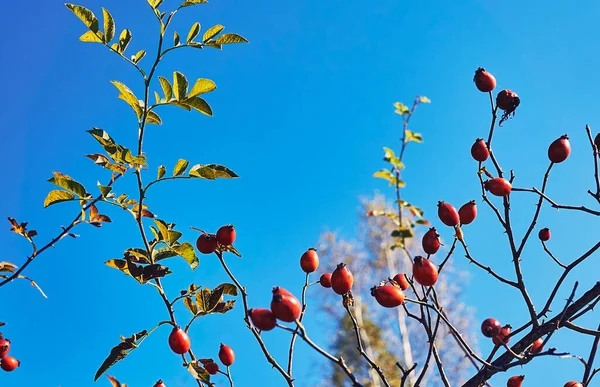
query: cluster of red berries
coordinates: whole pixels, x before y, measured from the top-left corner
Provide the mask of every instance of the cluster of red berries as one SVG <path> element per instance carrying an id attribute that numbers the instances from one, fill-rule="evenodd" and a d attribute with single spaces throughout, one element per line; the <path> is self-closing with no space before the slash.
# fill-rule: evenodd
<path id="1" fill-rule="evenodd" d="M 9 372 L 13 371 L 20 366 L 20 362 L 12 356 L 7 356 L 11 348 L 11 344 L 10 340 L 4 338 L 0 332 L 0 368 L 5 371 Z"/>
<path id="2" fill-rule="evenodd" d="M 501 324 L 497 319 L 493 318 L 487 318 L 482 322 L 481 329 L 482 334 L 486 337 L 491 338 L 495 345 L 507 344 L 511 341 L 509 336 L 513 328 L 508 324 L 503 326 Z M 541 338 L 539 338 L 530 346 L 529 351 L 531 354 L 540 352 L 543 348 L 543 343 L 545 341 Z"/>
<path id="3" fill-rule="evenodd" d="M 520 104 L 520 99 L 514 91 L 508 89 L 504 89 L 497 94 L 496 103 L 498 108 L 504 111 L 500 124 L 514 114 L 515 110 Z M 483 68 L 479 67 L 476 71 L 473 79 L 477 88 L 482 92 L 491 93 L 496 87 L 496 78 L 490 73 Z"/>
<path id="4" fill-rule="evenodd" d="M 231 366 L 235 360 L 235 354 L 232 348 L 224 344 L 221 344 L 218 355 L 219 359 L 224 366 L 227 367 Z M 215 375 L 219 373 L 219 366 L 213 359 L 209 358 L 210 359 L 200 359 L 198 360 L 203 366 L 210 375 Z"/>
<path id="5" fill-rule="evenodd" d="M 278 320 L 286 322 L 293 322 L 299 319 L 301 314 L 302 308 L 301 304 L 297 298 L 291 293 L 285 289 L 280 287 L 274 287 L 272 291 L 272 300 L 270 306 L 270 310 L 265 308 L 257 308 L 248 310 L 248 315 L 256 328 L 262 331 L 269 331 L 275 328 Z"/>
<path id="6" fill-rule="evenodd" d="M 218 250 L 220 245 L 226 247 L 232 246 L 233 242 L 234 242 L 236 237 L 236 233 L 235 229 L 233 225 L 226 225 L 219 228 L 216 234 L 203 233 L 203 234 L 199 236 L 196 242 L 196 246 L 200 253 L 205 254 L 211 254 Z"/>
<path id="7" fill-rule="evenodd" d="M 524 375 L 521 375 L 517 376 L 513 376 L 508 379 L 507 383 L 507 387 L 522 387 L 525 377 Z M 574 381 L 570 381 L 563 385 L 565 386 L 562 387 L 584 387 L 582 383 Z"/>

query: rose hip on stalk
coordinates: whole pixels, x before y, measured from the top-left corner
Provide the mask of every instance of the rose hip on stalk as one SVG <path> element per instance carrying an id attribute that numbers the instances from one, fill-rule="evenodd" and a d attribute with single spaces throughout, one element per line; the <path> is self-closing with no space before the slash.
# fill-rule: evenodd
<path id="1" fill-rule="evenodd" d="M 520 104 L 520 99 L 516 93 L 511 90 L 506 89 L 499 92 L 496 98 L 497 107 L 504 111 L 498 126 L 502 126 L 502 123 L 508 119 L 512 115 L 514 115 L 515 110 Z"/>
<path id="2" fill-rule="evenodd" d="M 277 323 L 275 315 L 269 309 L 263 308 L 256 309 L 249 309 L 248 313 L 253 325 L 258 329 L 262 331 L 269 331 L 275 328 Z"/>
<path id="3" fill-rule="evenodd" d="M 331 288 L 332 286 L 331 280 L 332 274 L 330 273 L 325 273 L 321 275 L 319 282 L 322 287 L 327 288 Z"/>
<path id="4" fill-rule="evenodd" d="M 413 276 L 416 281 L 421 285 L 426 286 L 433 286 L 437 282 L 438 276 L 438 270 L 435 264 L 430 260 L 421 256 L 417 256 L 414 258 L 413 269 Z"/>
<path id="5" fill-rule="evenodd" d="M 349 269 L 344 263 L 340 263 L 334 271 L 331 277 L 331 281 L 332 287 L 335 293 L 342 295 L 347 294 L 351 290 L 353 283 L 353 275 Z"/>
<path id="6" fill-rule="evenodd" d="M 170 345 L 171 350 L 177 354 L 183 354 L 189 351 L 191 345 L 190 338 L 184 330 L 180 328 L 174 328 L 171 333 L 168 339 L 169 347 Z"/>
<path id="7" fill-rule="evenodd" d="M 461 225 L 467 225 L 473 222 L 477 215 L 477 210 L 476 203 L 473 199 L 463 205 L 458 211 Z"/>
<path id="8" fill-rule="evenodd" d="M 494 337 L 499 334 L 502 327 L 500 323 L 497 319 L 491 318 L 487 318 L 482 322 L 481 329 L 483 335 L 490 338 Z"/>
<path id="9" fill-rule="evenodd" d="M 216 236 L 212 234 L 203 233 L 203 234 L 199 236 L 196 242 L 196 246 L 199 252 L 203 254 L 211 254 L 216 251 L 218 246 L 218 242 Z"/>
<path id="10" fill-rule="evenodd" d="M 512 184 L 507 180 L 503 178 L 493 178 L 484 182 L 484 188 L 491 193 L 496 196 L 506 196 L 510 194 L 512 190 Z"/>
<path id="11" fill-rule="evenodd" d="M 490 155 L 489 151 L 485 142 L 482 138 L 477 138 L 471 148 L 471 154 L 473 158 L 477 161 L 482 162 L 486 161 L 489 157 Z"/>
<path id="12" fill-rule="evenodd" d="M 439 235 L 437 232 L 435 227 L 432 227 L 425 233 L 422 239 L 422 246 L 425 253 L 430 254 L 434 254 L 438 251 L 441 246 L 441 241 L 440 243 Z"/>
<path id="13" fill-rule="evenodd" d="M 548 157 L 551 162 L 556 163 L 560 163 L 566 160 L 569 156 L 571 152 L 571 148 L 568 135 L 565 134 L 553 142 L 551 144 L 548 149 Z"/>
<path id="14" fill-rule="evenodd" d="M 216 238 L 218 242 L 222 245 L 226 246 L 230 246 L 234 243 L 236 236 L 236 231 L 233 225 L 229 224 L 231 225 L 226 225 L 219 228 L 216 234 Z"/>
<path id="15" fill-rule="evenodd" d="M 551 237 L 551 233 L 549 229 L 550 228 L 543 228 L 539 231 L 538 235 L 539 239 L 544 242 L 549 240 Z"/>
<path id="16" fill-rule="evenodd" d="M 302 270 L 307 273 L 312 273 L 318 268 L 319 264 L 319 258 L 316 249 L 310 248 L 305 252 L 303 253 L 300 259 L 300 265 Z"/>
<path id="17" fill-rule="evenodd" d="M 154 385 L 154 387 L 166 387 L 163 381 L 162 380 L 158 380 Z"/>
<path id="18" fill-rule="evenodd" d="M 222 344 L 220 344 L 220 349 L 218 355 L 221 362 L 227 367 L 231 366 L 234 363 L 235 359 L 235 354 L 232 348 L 226 345 Z"/>
<path id="19" fill-rule="evenodd" d="M 404 302 L 404 294 L 401 289 L 395 286 L 391 285 L 385 285 L 381 286 L 378 286 L 371 289 L 371 294 L 381 306 L 388 308 L 392 308 L 396 307 L 400 305 Z"/>
<path id="20" fill-rule="evenodd" d="M 522 387 L 525 377 L 524 375 L 521 375 L 517 376 L 513 376 L 508 379 L 507 383 L 507 387 Z"/>
<path id="21" fill-rule="evenodd" d="M 401 274 L 396 274 L 393 278 L 393 279 L 400 287 L 400 289 L 404 291 L 408 289 L 409 288 L 409 284 L 407 279 L 406 278 L 405 274 L 399 273 Z"/>
<path id="22" fill-rule="evenodd" d="M 505 338 L 511 333 L 512 329 L 513 328 L 509 325 L 504 325 L 498 334 L 492 338 L 495 345 L 499 345 L 502 341 L 504 344 L 508 344 L 510 340 L 510 338 Z"/>
<path id="23" fill-rule="evenodd" d="M 478 90 L 482 92 L 490 92 L 495 89 L 496 85 L 496 80 L 494 76 L 490 73 L 486 71 L 484 67 L 479 67 L 476 71 L 473 79 Z"/>
<path id="24" fill-rule="evenodd" d="M 448 203 L 439 200 L 438 205 L 438 217 L 444 224 L 448 226 L 453 227 L 459 224 L 459 216 L 458 212 L 455 207 Z"/>
<path id="25" fill-rule="evenodd" d="M 302 307 L 298 299 L 286 290 L 280 287 L 276 287 L 272 291 L 273 295 L 271 303 L 271 310 L 274 316 L 278 319 L 285 322 L 293 322 L 300 317 Z"/>

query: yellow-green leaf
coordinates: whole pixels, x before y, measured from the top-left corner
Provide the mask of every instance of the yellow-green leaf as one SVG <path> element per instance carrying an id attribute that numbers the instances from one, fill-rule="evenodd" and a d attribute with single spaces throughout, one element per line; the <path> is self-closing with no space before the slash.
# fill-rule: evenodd
<path id="1" fill-rule="evenodd" d="M 115 23 L 113 18 L 109 11 L 104 8 L 102 8 L 103 12 L 104 22 L 104 27 L 105 43 L 108 43 L 114 38 L 115 34 Z"/>
<path id="2" fill-rule="evenodd" d="M 99 24 L 97 19 L 91 10 L 84 7 L 67 3 L 66 7 L 74 13 L 90 30 L 94 32 L 98 32 Z"/>
<path id="3" fill-rule="evenodd" d="M 385 179 L 389 181 L 396 178 L 394 176 L 389 170 L 385 169 L 383 169 L 373 174 L 373 177 L 377 178 L 381 178 Z"/>
<path id="4" fill-rule="evenodd" d="M 92 31 L 88 31 L 84 33 L 84 34 L 80 36 L 79 40 L 83 42 L 102 43 L 103 43 L 103 36 L 101 32 L 96 33 Z"/>
<path id="5" fill-rule="evenodd" d="M 410 109 L 406 106 L 403 104 L 399 102 L 394 103 L 394 105 L 396 108 L 395 114 L 396 113 L 402 115 L 411 113 L 410 112 Z"/>
<path id="6" fill-rule="evenodd" d="M 168 228 L 166 222 L 165 222 L 162 220 L 158 219 L 154 219 L 155 224 L 156 224 L 161 235 L 160 235 L 163 240 L 168 237 Z"/>
<path id="7" fill-rule="evenodd" d="M 147 117 L 146 122 L 149 124 L 161 125 L 162 123 L 162 121 L 159 115 L 153 111 L 149 111 Z"/>
<path id="8" fill-rule="evenodd" d="M 191 6 L 199 4 L 204 4 L 208 2 L 208 0 L 187 0 L 179 7 L 184 7 Z"/>
<path id="9" fill-rule="evenodd" d="M 189 172 L 189 176 L 194 177 L 202 178 L 212 180 L 219 178 L 235 178 L 240 177 L 230 169 L 224 166 L 216 164 L 212 164 L 206 165 L 196 164 L 191 168 Z"/>
<path id="10" fill-rule="evenodd" d="M 175 99 L 178 101 L 185 99 L 187 94 L 188 88 L 188 81 L 184 74 L 178 72 L 174 72 L 173 91 Z"/>
<path id="11" fill-rule="evenodd" d="M 146 54 L 146 52 L 145 50 L 141 50 L 133 56 L 132 61 L 137 64 Z"/>
<path id="12" fill-rule="evenodd" d="M 198 308 L 195 303 L 191 297 L 185 297 L 184 300 L 184 304 L 189 311 L 194 315 L 195 315 L 199 312 Z"/>
<path id="13" fill-rule="evenodd" d="M 170 101 L 173 97 L 173 90 L 171 85 L 169 81 L 165 78 L 161 76 L 159 76 L 159 80 L 161 84 L 162 89 L 165 96 L 166 101 Z"/>
<path id="14" fill-rule="evenodd" d="M 186 105 L 208 116 L 212 116 L 213 114 L 212 110 L 209 104 L 203 99 L 197 96 L 192 98 L 186 99 L 181 103 L 185 105 Z"/>
<path id="15" fill-rule="evenodd" d="M 178 33 L 176 32 L 174 32 L 174 46 L 178 46 L 180 43 L 180 37 Z"/>
<path id="16" fill-rule="evenodd" d="M 406 142 L 415 142 L 419 143 L 423 142 L 423 139 L 421 134 L 420 133 L 416 133 L 409 130 L 406 130 Z"/>
<path id="17" fill-rule="evenodd" d="M 122 99 L 130 105 L 136 114 L 137 118 L 140 119 L 143 113 L 143 110 L 139 103 L 138 99 L 128 87 L 122 83 L 117 81 L 110 81 L 121 93 L 119 98 Z"/>
<path id="18" fill-rule="evenodd" d="M 188 96 L 188 98 L 191 98 L 199 95 L 202 94 L 210 92 L 216 89 L 216 85 L 212 80 L 208 79 L 200 78 L 195 83 L 193 87 Z"/>
<path id="19" fill-rule="evenodd" d="M 73 193 L 67 191 L 59 190 L 52 190 L 47 196 L 44 202 L 44 206 L 45 208 L 57 203 L 67 201 L 74 199 L 74 197 Z"/>
<path id="20" fill-rule="evenodd" d="M 224 28 L 224 26 L 217 24 L 206 31 L 203 36 L 203 42 L 205 43 L 220 33 Z"/>
<path id="21" fill-rule="evenodd" d="M 421 96 L 419 99 L 420 102 L 423 103 L 431 103 L 431 100 L 428 98 L 424 96 Z"/>
<path id="22" fill-rule="evenodd" d="M 159 180 L 165 175 L 166 171 L 166 167 L 164 165 L 160 165 L 158 169 L 157 180 Z"/>
<path id="23" fill-rule="evenodd" d="M 55 173 L 55 176 L 49 179 L 48 178 L 48 182 L 52 183 L 73 193 L 77 195 L 82 198 L 86 198 L 86 191 L 83 185 L 64 175 Z"/>
<path id="24" fill-rule="evenodd" d="M 194 38 L 199 34 L 200 30 L 200 23 L 196 22 L 197 23 L 194 23 L 189 32 L 187 38 L 186 43 L 192 42 Z"/>
<path id="25" fill-rule="evenodd" d="M 187 168 L 189 164 L 189 161 L 183 159 L 179 159 L 175 167 L 173 172 L 173 176 L 178 176 L 183 174 Z"/>
<path id="26" fill-rule="evenodd" d="M 196 269 L 199 264 L 199 259 L 196 257 L 194 247 L 190 243 L 186 242 L 183 244 L 171 247 L 174 252 L 186 260 L 192 269 Z"/>
<path id="27" fill-rule="evenodd" d="M 127 29 L 126 29 L 122 31 L 122 32 L 119 39 L 119 47 L 118 52 L 122 54 L 124 53 L 128 46 L 131 40 L 132 36 L 131 32 Z"/>
<path id="28" fill-rule="evenodd" d="M 220 36 L 216 39 L 215 43 L 220 45 L 225 44 L 243 43 L 247 43 L 249 41 L 248 40 L 241 36 L 237 34 L 233 33 L 227 33 Z"/>

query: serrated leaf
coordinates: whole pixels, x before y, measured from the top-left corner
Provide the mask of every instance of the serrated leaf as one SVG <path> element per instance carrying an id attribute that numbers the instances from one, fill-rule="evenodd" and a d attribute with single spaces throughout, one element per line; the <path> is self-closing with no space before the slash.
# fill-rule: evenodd
<path id="1" fill-rule="evenodd" d="M 113 18 L 109 11 L 104 8 L 102 8 L 103 12 L 104 22 L 104 27 L 105 43 L 108 43 L 114 38 L 115 34 L 115 23 Z"/>
<path id="2" fill-rule="evenodd" d="M 190 42 L 199 34 L 200 30 L 200 23 L 196 22 L 197 23 L 194 23 L 189 32 L 187 38 L 186 43 L 188 43 Z"/>
<path id="3" fill-rule="evenodd" d="M 178 176 L 184 174 L 189 164 L 189 161 L 183 159 L 179 159 L 177 163 L 174 168 L 173 175 L 174 176 Z"/>
<path id="4" fill-rule="evenodd" d="M 209 104 L 203 99 L 197 96 L 195 97 L 186 99 L 183 101 L 181 101 L 181 104 L 186 105 L 208 116 L 212 116 L 213 114 L 212 110 Z"/>
<path id="5" fill-rule="evenodd" d="M 209 313 L 213 311 L 219 303 L 223 301 L 223 287 L 218 287 L 214 289 L 211 292 L 210 296 L 204 306 L 205 313 Z"/>
<path id="6" fill-rule="evenodd" d="M 173 97 L 173 90 L 171 85 L 167 79 L 161 76 L 159 76 L 159 80 L 161 84 L 162 89 L 165 96 L 166 101 L 170 101 Z"/>
<path id="7" fill-rule="evenodd" d="M 199 259 L 196 257 L 194 247 L 190 243 L 186 242 L 185 243 L 171 247 L 173 251 L 186 260 L 190 266 L 192 270 L 196 269 L 199 264 Z"/>
<path id="8" fill-rule="evenodd" d="M 406 138 L 406 142 L 415 142 L 419 143 L 423 142 L 423 139 L 421 134 L 420 133 L 416 133 L 409 130 L 406 130 L 405 132 Z"/>
<path id="9" fill-rule="evenodd" d="M 173 90 L 174 96 L 177 101 L 184 100 L 186 97 L 188 89 L 188 81 L 184 74 L 178 72 L 174 72 Z"/>
<path id="10" fill-rule="evenodd" d="M 224 26 L 217 24 L 206 31 L 203 36 L 203 42 L 205 43 L 209 40 L 213 38 L 221 32 L 224 28 Z"/>
<path id="11" fill-rule="evenodd" d="M 226 167 L 221 165 L 213 164 L 206 165 L 196 164 L 191 168 L 189 172 L 189 176 L 202 178 L 212 180 L 219 178 L 235 178 L 240 177 L 230 169 Z"/>
<path id="12" fill-rule="evenodd" d="M 44 208 L 48 207 L 51 205 L 61 202 L 68 201 L 74 199 L 75 196 L 71 192 L 60 190 L 52 190 L 47 196 L 44 202 Z"/>
<path id="13" fill-rule="evenodd" d="M 147 336 L 148 332 L 144 330 L 125 339 L 121 338 L 123 341 L 116 346 L 112 348 L 110 354 L 104 361 L 96 373 L 93 381 L 97 381 L 99 377 L 103 375 L 108 369 L 118 362 L 124 359 L 131 352 L 138 347 L 138 342 Z"/>
<path id="14" fill-rule="evenodd" d="M 134 93 L 124 84 L 120 82 L 116 81 L 110 81 L 120 92 L 119 98 L 125 101 L 133 109 L 139 121 L 143 113 L 143 109 L 140 105 L 138 100 Z"/>
<path id="15" fill-rule="evenodd" d="M 146 52 L 145 50 L 141 50 L 136 53 L 132 60 L 133 62 L 137 64 L 140 60 L 144 58 L 146 54 Z"/>
<path id="16" fill-rule="evenodd" d="M 216 89 L 216 83 L 209 79 L 199 78 L 195 83 L 193 87 L 188 96 L 188 98 L 191 98 L 199 95 L 202 94 L 210 92 Z"/>
<path id="17" fill-rule="evenodd" d="M 216 43 L 216 42 L 212 40 L 207 42 L 206 41 L 205 46 L 206 46 L 221 50 L 222 48 L 222 46 L 221 45 Z"/>
<path id="18" fill-rule="evenodd" d="M 88 31 L 84 33 L 84 34 L 80 36 L 79 40 L 83 42 L 99 43 L 103 43 L 103 36 L 101 32 L 96 33 L 92 31 Z"/>
<path id="19" fill-rule="evenodd" d="M 202 367 L 196 363 L 191 362 L 193 363 L 189 363 L 187 368 L 190 373 L 195 379 L 200 380 L 206 383 L 210 383 L 210 374 Z M 191 5 L 195 5 L 193 4 L 188 4 Z M 185 4 L 188 2 L 184 3 Z"/>
<path id="20" fill-rule="evenodd" d="M 99 28 L 99 24 L 97 19 L 92 11 L 84 7 L 67 3 L 65 6 L 75 14 L 90 30 L 94 32 L 98 32 Z"/>
<path id="21" fill-rule="evenodd" d="M 82 198 L 86 198 L 86 191 L 83 185 L 66 176 L 58 174 L 55 173 L 55 176 L 49 179 L 48 178 L 48 182 L 52 183 L 73 193 L 77 195 Z"/>
<path id="22" fill-rule="evenodd" d="M 153 111 L 149 111 L 147 114 L 146 122 L 149 124 L 160 125 L 162 124 L 162 121 L 159 115 Z"/>
<path id="23" fill-rule="evenodd" d="M 220 45 L 225 44 L 246 43 L 248 43 L 248 40 L 241 36 L 237 34 L 233 33 L 226 33 L 216 38 L 215 43 Z"/>
<path id="24" fill-rule="evenodd" d="M 121 32 L 119 40 L 119 47 L 118 52 L 122 54 L 125 52 L 131 40 L 132 36 L 131 31 L 127 30 L 129 29 L 125 29 Z"/>

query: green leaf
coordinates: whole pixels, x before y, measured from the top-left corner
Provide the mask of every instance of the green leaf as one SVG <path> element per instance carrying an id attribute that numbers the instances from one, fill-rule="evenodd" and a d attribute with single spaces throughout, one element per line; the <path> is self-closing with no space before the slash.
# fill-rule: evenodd
<path id="1" fill-rule="evenodd" d="M 406 227 L 402 227 L 402 228 L 392 231 L 391 236 L 397 238 L 410 238 L 414 236 L 414 235 L 411 229 Z"/>
<path id="2" fill-rule="evenodd" d="M 52 183 L 73 193 L 77 195 L 82 198 L 86 198 L 86 191 L 83 185 L 79 183 L 67 176 L 55 172 L 55 176 L 49 179 L 48 178 L 48 182 Z"/>
<path id="3" fill-rule="evenodd" d="M 65 6 L 75 14 L 90 30 L 94 32 L 98 32 L 99 28 L 99 23 L 92 11 L 84 7 L 67 3 Z"/>
<path id="4" fill-rule="evenodd" d="M 208 79 L 200 78 L 195 83 L 193 87 L 188 96 L 188 98 L 191 98 L 199 95 L 202 94 L 210 92 L 216 89 L 216 85 L 212 80 Z"/>
<path id="5" fill-rule="evenodd" d="M 419 133 L 415 133 L 409 130 L 406 130 L 405 132 L 406 138 L 406 142 L 415 142 L 419 143 L 423 142 L 423 139 L 421 134 Z"/>
<path id="6" fill-rule="evenodd" d="M 200 30 L 200 23 L 196 22 L 197 23 L 194 23 L 189 32 L 187 38 L 186 43 L 192 42 L 194 38 L 199 34 Z"/>
<path id="7" fill-rule="evenodd" d="M 102 8 L 103 12 L 104 22 L 104 32 L 105 38 L 104 43 L 108 43 L 114 38 L 115 34 L 115 23 L 113 18 L 109 11 L 104 8 Z"/>
<path id="8" fill-rule="evenodd" d="M 154 221 L 161 235 L 161 240 L 165 240 L 168 236 L 168 227 L 166 223 L 162 220 L 158 219 L 154 219 Z"/>
<path id="9" fill-rule="evenodd" d="M 217 44 L 225 44 L 244 43 L 248 43 L 248 40 L 241 36 L 237 34 L 233 33 L 227 33 L 218 37 L 215 42 Z"/>
<path id="10" fill-rule="evenodd" d="M 153 111 L 149 111 L 147 115 L 146 121 L 148 124 L 161 125 L 162 123 L 162 121 L 159 115 Z"/>
<path id="11" fill-rule="evenodd" d="M 176 32 L 174 32 L 174 46 L 178 46 L 180 43 L 180 37 L 178 33 Z"/>
<path id="12" fill-rule="evenodd" d="M 394 105 L 396 108 L 395 114 L 396 113 L 402 115 L 411 113 L 410 112 L 410 109 L 406 106 L 403 104 L 399 102 L 394 103 Z"/>
<path id="13" fill-rule="evenodd" d="M 110 186 L 105 186 L 98 184 L 98 187 L 100 191 L 102 196 L 105 198 L 109 195 L 112 190 L 112 187 Z"/>
<path id="14" fill-rule="evenodd" d="M 205 43 L 206 46 L 221 50 L 222 49 L 222 45 L 215 43 L 216 42 L 212 40 Z"/>
<path id="15" fill-rule="evenodd" d="M 139 103 L 138 99 L 128 87 L 122 83 L 117 81 L 110 81 L 120 92 L 119 98 L 127 102 L 134 111 L 139 121 L 143 113 L 143 110 Z"/>
<path id="16" fill-rule="evenodd" d="M 161 76 L 159 76 L 159 80 L 166 100 L 169 101 L 173 98 L 173 90 L 171 85 L 168 80 Z"/>
<path id="17" fill-rule="evenodd" d="M 118 362 L 122 360 L 130 353 L 137 348 L 140 343 L 149 333 L 145 330 L 142 331 L 127 338 L 121 337 L 122 342 L 116 346 L 112 348 L 110 354 L 104 361 L 96 373 L 93 381 L 97 381 L 99 377 L 103 375 L 108 369 Z"/>
<path id="18" fill-rule="evenodd" d="M 199 266 L 199 259 L 196 257 L 194 247 L 190 243 L 186 242 L 180 245 L 171 246 L 172 250 L 187 261 L 193 271 L 195 269 Z"/>
<path id="19" fill-rule="evenodd" d="M 92 31 L 88 31 L 84 33 L 84 34 L 80 36 L 79 40 L 83 42 L 99 43 L 103 43 L 103 37 L 101 32 L 96 33 Z"/>
<path id="20" fill-rule="evenodd" d="M 156 248 L 154 249 L 152 254 L 153 258 L 155 261 L 159 261 L 165 259 L 178 256 L 175 252 L 168 247 L 164 246 L 160 246 L 162 247 Z"/>
<path id="21" fill-rule="evenodd" d="M 203 36 L 203 42 L 205 43 L 209 40 L 213 38 L 221 32 L 224 28 L 224 26 L 217 24 L 206 31 Z"/>
<path id="22" fill-rule="evenodd" d="M 196 164 L 191 168 L 189 172 L 189 176 L 194 177 L 202 178 L 212 180 L 219 178 L 235 178 L 240 177 L 230 169 L 224 166 L 216 164 L 212 164 L 206 165 Z"/>
<path id="23" fill-rule="evenodd" d="M 132 62 L 137 64 L 140 60 L 144 58 L 146 54 L 146 52 L 145 50 L 141 50 L 133 56 L 132 61 Z"/>
<path id="24" fill-rule="evenodd" d="M 185 99 L 187 94 L 188 88 L 188 81 L 184 74 L 178 72 L 174 72 L 173 90 L 175 99 L 178 101 Z"/>
<path id="25" fill-rule="evenodd" d="M 199 364 L 195 363 L 189 363 L 187 368 L 190 373 L 195 379 L 200 380 L 206 383 L 210 383 L 210 374 L 202 367 Z M 181 6 L 185 6 L 185 4 L 189 2 L 189 1 L 185 3 Z M 191 5 L 195 5 L 193 4 L 188 4 Z"/>
<path id="26" fill-rule="evenodd" d="M 44 202 L 44 208 L 48 207 L 51 205 L 61 202 L 68 201 L 74 199 L 74 197 L 73 193 L 67 191 L 59 190 L 52 190 L 47 196 Z"/>
<path id="27" fill-rule="evenodd" d="M 179 159 L 175 167 L 173 172 L 173 176 L 178 176 L 183 174 L 187 168 L 189 164 L 189 161 L 183 159 Z"/>
<path id="28" fill-rule="evenodd" d="M 395 177 L 390 171 L 386 169 L 383 169 L 373 174 L 373 177 L 377 178 L 381 178 L 390 181 L 395 180 Z"/>
<path id="29" fill-rule="evenodd" d="M 118 52 L 122 54 L 124 53 L 128 46 L 131 40 L 132 36 L 131 32 L 127 29 L 126 29 L 122 31 L 122 32 L 119 39 L 119 47 Z"/>
<path id="30" fill-rule="evenodd" d="M 195 97 L 186 99 L 182 101 L 181 102 L 182 105 L 186 105 L 208 116 L 212 116 L 213 114 L 212 110 L 209 104 L 203 99 L 197 96 Z"/>
<path id="31" fill-rule="evenodd" d="M 182 233 L 178 231 L 174 230 L 168 230 L 168 240 L 170 245 L 175 244 L 182 235 Z"/>
<path id="32" fill-rule="evenodd" d="M 419 98 L 419 102 L 422 103 L 431 103 L 431 100 L 428 98 L 424 96 L 420 96 Z"/>
<path id="33" fill-rule="evenodd" d="M 166 167 L 162 165 L 158 168 L 157 180 L 159 180 L 165 175 L 166 171 Z"/>

